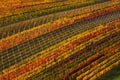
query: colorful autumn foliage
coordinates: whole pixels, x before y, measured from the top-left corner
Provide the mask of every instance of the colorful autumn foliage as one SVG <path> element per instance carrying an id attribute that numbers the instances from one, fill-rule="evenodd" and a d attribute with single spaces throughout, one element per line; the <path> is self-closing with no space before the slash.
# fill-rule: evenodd
<path id="1" fill-rule="evenodd" d="M 101 16 L 114 11 L 117 10 L 119 10 L 120 6 L 119 8 L 120 5 L 116 5 L 118 6 L 113 6 L 109 8 L 105 8 L 104 10 L 99 10 L 95 12 L 91 13 L 92 12 L 79 16 L 78 16 L 71 18 L 65 18 L 58 20 L 55 21 L 51 23 L 49 23 L 42 25 L 39 26 L 28 30 L 22 32 L 6 38 L 4 40 L 4 38 L 0 40 L 0 50 L 4 50 L 16 45 L 27 40 L 33 39 L 34 38 L 38 36 L 49 32 L 63 27 L 69 25 L 70 25 L 74 23 L 83 19 L 91 19 L 96 17 Z"/>
<path id="2" fill-rule="evenodd" d="M 120 15 L 120 6 L 119 1 L 110 1 L 98 0 L 94 1 L 90 0 L 91 1 L 81 3 L 81 2 L 76 0 L 74 3 L 72 0 L 61 1 L 54 2 L 45 1 L 48 3 L 40 3 L 40 2 L 24 4 L 14 4 L 10 6 L 15 9 L 15 15 L 7 14 L 12 16 L 0 18 L 0 27 L 1 25 L 0 32 L 0 80 L 75 80 L 73 79 L 82 80 L 92 80 L 101 79 L 101 77 L 115 67 L 120 65 L 120 19 L 119 21 Z M 96 7 L 91 5 L 98 5 L 101 4 L 99 7 L 95 8 Z M 18 9 L 23 11 L 16 13 Z M 105 2 L 106 6 L 102 6 Z M 106 4 L 109 3 L 113 2 L 112 4 Z M 40 8 L 41 5 L 44 8 Z M 80 10 L 84 8 L 86 10 Z M 23 14 L 28 11 L 30 12 Z"/>

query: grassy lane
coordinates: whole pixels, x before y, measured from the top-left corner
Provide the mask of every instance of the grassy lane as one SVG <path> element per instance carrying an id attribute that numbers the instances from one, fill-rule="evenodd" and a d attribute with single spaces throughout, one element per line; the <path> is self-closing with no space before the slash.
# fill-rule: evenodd
<path id="1" fill-rule="evenodd" d="M 114 68 L 108 72 L 103 76 L 102 77 L 102 78 L 98 80 L 120 80 L 120 65 Z"/>

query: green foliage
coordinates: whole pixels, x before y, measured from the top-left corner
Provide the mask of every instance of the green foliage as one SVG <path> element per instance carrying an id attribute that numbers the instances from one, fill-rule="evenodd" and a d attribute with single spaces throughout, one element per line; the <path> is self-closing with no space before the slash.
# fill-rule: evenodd
<path id="1" fill-rule="evenodd" d="M 103 76 L 102 76 L 101 80 L 120 80 L 120 65 L 114 68 L 106 74 Z"/>

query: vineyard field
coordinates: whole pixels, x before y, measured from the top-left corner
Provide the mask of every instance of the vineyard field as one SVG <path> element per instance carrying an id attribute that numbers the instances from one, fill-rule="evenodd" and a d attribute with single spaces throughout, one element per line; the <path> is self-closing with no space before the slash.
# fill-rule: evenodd
<path id="1" fill-rule="evenodd" d="M 120 0 L 34 0 L 4 0 L 0 2 L 0 42 L 0 80 L 120 80 L 120 22 Z"/>

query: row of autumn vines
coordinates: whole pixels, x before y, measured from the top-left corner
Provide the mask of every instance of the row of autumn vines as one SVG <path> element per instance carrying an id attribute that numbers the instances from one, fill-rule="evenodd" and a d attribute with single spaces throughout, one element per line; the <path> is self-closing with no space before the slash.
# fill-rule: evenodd
<path id="1" fill-rule="evenodd" d="M 120 64 L 120 18 L 120 6 L 119 2 L 114 3 L 103 6 L 104 1 L 105 0 L 101 0 L 103 3 L 97 4 L 93 6 L 89 6 L 79 9 L 81 3 L 71 3 L 70 7 L 66 2 L 65 7 L 61 2 L 60 6 L 54 5 L 55 7 L 50 5 L 49 4 L 50 8 L 47 6 L 42 9 L 45 13 L 43 17 L 42 13 L 38 14 L 40 11 L 39 5 L 33 5 L 37 7 L 38 11 L 34 10 L 22 15 L 31 14 L 26 17 L 20 16 L 21 17 L 15 15 L 4 18 L 5 21 L 1 19 L 0 23 L 4 23 L 0 29 L 0 80 L 76 80 L 74 79 L 81 80 L 97 80 L 102 79 L 101 77 L 109 71 Z M 17 21 L 12 21 L 8 22 L 8 20 L 12 19 Z M 49 13 L 56 11 L 54 14 Z M 63 12 L 59 12 L 59 10 L 63 10 Z M 24 7 L 28 10 L 27 6 Z M 62 5 L 64 7 L 59 8 Z M 74 10 L 68 10 L 72 8 Z M 52 12 L 46 12 L 50 10 Z M 29 18 L 32 14 L 31 19 Z M 92 4 L 95 2 L 93 0 Z M 21 7 L 17 9 L 22 9 Z M 46 15 L 46 14 L 50 14 L 51 15 Z M 88 4 L 82 5 L 84 6 Z M 100 5 L 97 7 L 95 6 Z"/>
<path id="2" fill-rule="evenodd" d="M 94 53 L 90 52 L 93 54 L 89 55 L 84 53 L 83 55 L 79 55 L 78 57 L 83 57 L 82 60 L 75 58 L 69 59 L 67 64 L 66 63 L 62 65 L 55 68 L 54 69 L 56 70 L 51 69 L 53 72 L 50 71 L 50 73 L 49 74 L 49 70 L 47 72 L 43 72 L 50 68 L 61 63 L 62 62 L 67 58 L 69 58 L 73 55 L 81 50 L 87 49 L 87 46 L 92 46 L 91 42 L 93 44 L 100 41 L 101 40 L 109 36 L 115 34 L 118 38 L 118 36 L 120 29 L 118 27 L 112 26 L 100 26 L 98 27 L 97 27 L 77 35 L 62 42 L 53 46 L 53 47 L 48 48 L 48 50 L 47 49 L 41 52 L 35 56 L 35 55 L 28 58 L 21 63 L 16 64 L 7 69 L 3 70 L 3 74 L 0 78 L 1 79 L 10 79 L 10 80 L 15 78 L 18 79 L 26 79 L 40 72 L 43 78 L 41 79 L 53 79 L 54 75 L 54 74 L 58 76 L 58 74 L 63 76 L 61 78 L 65 78 L 69 77 L 67 75 L 72 75 L 75 69 L 79 70 L 79 66 L 80 64 L 88 66 L 89 61 L 95 61 L 95 60 L 100 58 L 100 57 L 104 56 L 104 53 L 100 52 L 103 54 Z M 119 47 L 112 47 L 113 50 L 115 50 Z M 65 75 L 61 72 L 64 72 L 64 70 L 66 71 L 66 75 Z M 86 61 L 86 57 L 88 57 L 88 61 Z M 65 65 L 67 65 L 68 66 L 64 67 L 61 67 Z M 104 50 L 103 48 L 103 51 L 107 51 L 106 49 Z M 98 46 L 99 49 L 99 45 L 95 45 Z M 72 66 L 68 65 L 69 64 L 71 64 L 71 65 Z M 56 77 L 56 78 L 60 78 L 60 77 Z M 75 65 L 78 65 L 76 67 L 75 66 Z M 113 45 L 117 46 L 114 44 L 113 44 Z M 98 50 L 96 49 L 95 49 L 96 51 Z M 19 66 L 19 67 L 16 66 L 20 65 Z M 56 72 L 57 69 L 58 72 Z M 19 72 L 19 73 L 17 72 L 18 70 Z M 110 38 L 113 39 L 115 38 Z M 72 68 L 70 67 L 73 66 Z M 72 70 L 73 72 L 70 71 Z M 114 43 L 116 43 L 115 41 Z M 49 52 L 47 51 L 49 50 Z M 73 59 L 73 61 L 71 60 Z M 70 63 L 74 63 L 72 64 Z M 58 46 L 60 47 L 57 47 Z M 42 55 L 39 55 L 40 54 Z M 89 58 L 90 56 L 90 59 Z M 54 72 L 55 71 L 55 74 Z"/>
<path id="3" fill-rule="evenodd" d="M 90 1 L 83 4 L 80 3 L 82 2 L 74 3 L 69 4 L 71 5 L 62 6 L 58 6 L 50 8 L 48 8 L 41 10 L 42 9 L 39 10 L 27 12 L 16 15 L 8 16 L 9 17 L 4 17 L 0 19 L 0 26 L 3 26 L 11 24 L 22 21 L 34 18 L 38 18 L 37 17 L 45 15 L 54 13 L 63 11 L 72 9 L 81 7 L 86 6 L 92 4 L 104 2 L 104 0 L 99 0 L 97 1 Z"/>
<path id="4" fill-rule="evenodd" d="M 18 14 L 22 14 L 26 12 L 28 13 L 33 12 L 40 10 L 51 9 L 52 8 L 66 6 L 72 5 L 77 3 L 81 3 L 79 1 L 75 1 L 73 2 L 69 0 L 70 1 L 62 1 L 48 2 L 40 2 L 42 1 L 38 2 L 32 2 L 34 1 L 26 2 L 26 1 L 21 3 L 19 0 L 15 5 L 14 1 L 13 3 L 8 2 L 10 1 L 6 2 L 1 2 L 1 6 L 0 9 L 5 9 L 1 11 L 4 12 L 0 14 L 2 15 L 0 18 L 5 17 L 11 16 L 15 16 L 16 15 L 17 17 Z M 86 4 L 85 2 L 84 4 Z M 4 13 L 5 12 L 7 13 Z"/>
<path id="5" fill-rule="evenodd" d="M 81 15 L 82 14 L 88 13 L 89 12 L 94 11 L 105 8 L 106 7 L 114 6 L 114 4 L 118 5 L 120 5 L 112 1 L 109 2 L 106 2 L 97 4 L 84 7 L 70 10 L 60 12 L 52 14 L 51 14 L 44 16 L 38 17 L 36 18 L 23 21 L 20 21 L 20 22 L 5 26 L 1 26 L 0 31 L 0 39 L 3 38 L 10 36 L 17 33 L 21 32 L 25 30 L 30 29 L 34 27 L 36 27 L 40 25 L 45 24 L 45 23 L 54 21 L 59 19 L 67 17 L 66 18 L 72 17 L 70 18 Z"/>
<path id="6" fill-rule="evenodd" d="M 64 18 L 60 20 L 57 20 L 52 23 L 47 23 L 43 25 L 41 25 L 37 27 L 27 30 L 26 30 L 22 32 L 6 38 L 1 39 L 0 42 L 0 50 L 4 50 L 14 46 L 18 44 L 27 40 L 33 39 L 34 38 L 38 36 L 49 32 L 55 30 L 59 28 L 61 28 L 65 26 L 70 25 L 74 23 L 84 19 L 85 20 L 86 20 L 98 17 L 104 15 L 105 15 L 111 12 L 118 10 L 120 8 L 118 4 L 117 6 L 113 6 L 108 8 L 106 8 L 103 10 L 98 10 L 91 13 L 92 12 L 78 16 L 76 16 L 72 18 Z"/>
<path id="7" fill-rule="evenodd" d="M 45 67 L 44 65 L 45 69 L 45 70 L 40 71 L 40 73 L 30 78 L 31 79 L 37 80 L 38 79 L 49 80 L 56 79 L 54 80 L 63 79 L 70 79 L 72 80 L 76 78 L 76 76 L 78 80 L 84 79 L 85 80 L 90 79 L 87 75 L 88 74 L 84 75 L 84 74 L 87 70 L 93 71 L 93 70 L 97 71 L 99 70 L 100 74 L 97 72 L 94 73 L 88 72 L 92 74 L 89 75 L 91 76 L 91 80 L 95 80 L 96 78 L 100 78 L 103 74 L 104 73 L 111 69 L 115 66 L 119 65 L 119 60 L 118 62 L 120 56 L 118 56 L 119 54 L 120 48 L 119 50 L 120 42 L 120 33 L 117 27 L 118 32 L 115 31 L 107 33 L 105 34 L 109 34 L 103 37 L 101 35 L 100 38 L 102 37 L 102 39 L 92 43 L 90 46 L 86 45 L 85 49 L 81 50 L 80 49 L 82 48 L 78 48 L 79 50 L 78 52 L 74 52 L 75 48 L 73 51 L 74 54 L 70 57 L 66 59 L 62 58 L 65 56 L 64 54 L 61 58 L 64 59 L 61 62 L 57 61 L 58 58 L 54 61 L 57 62 L 56 65 L 54 65 L 50 67 L 48 67 L 48 63 Z M 105 66 L 100 69 L 100 66 L 96 67 L 96 69 L 93 69 L 94 68 L 97 64 L 103 66 L 103 65 Z M 79 76 L 83 75 L 86 77 L 88 77 L 88 78 L 81 77 Z M 105 64 L 105 62 L 109 62 L 107 61 L 111 61 L 107 64 Z M 92 75 L 98 73 L 96 77 L 96 75 L 94 76 Z M 68 56 L 69 52 L 66 56 Z M 92 68 L 92 70 L 90 70 L 90 68 Z M 100 70 L 104 70 L 102 71 L 101 72 Z M 106 67 L 106 69 L 103 68 Z M 77 55 L 76 54 L 80 53 Z M 98 37 L 97 39 L 99 39 Z M 91 45 L 91 49 L 90 47 Z M 73 55 L 74 57 L 73 59 Z M 111 60 L 112 58 L 112 62 Z M 93 79 L 92 77 L 93 76 Z"/>

